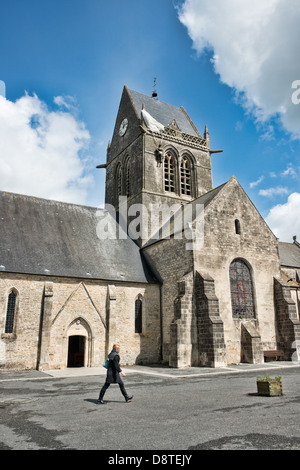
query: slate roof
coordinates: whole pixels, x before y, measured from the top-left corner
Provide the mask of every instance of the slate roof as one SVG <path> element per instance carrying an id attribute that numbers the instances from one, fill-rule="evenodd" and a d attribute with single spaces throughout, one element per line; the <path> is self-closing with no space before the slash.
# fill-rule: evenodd
<path id="1" fill-rule="evenodd" d="M 281 266 L 289 267 L 300 268 L 300 247 L 295 243 L 291 243 L 279 242 L 278 248 L 279 250 L 279 254 Z"/>
<path id="2" fill-rule="evenodd" d="M 156 120 L 165 126 L 169 126 L 174 118 L 180 130 L 184 133 L 195 136 L 200 136 L 194 125 L 183 108 L 179 108 L 169 104 L 163 102 L 156 99 L 132 90 L 128 90 L 132 99 L 134 105 L 136 110 L 139 117 L 144 105 L 147 112 Z"/>
<path id="3" fill-rule="evenodd" d="M 90 279 L 147 283 L 156 282 L 143 258 L 139 248 L 134 241 L 128 238 L 124 240 L 112 239 L 100 240 L 97 236 L 96 229 L 100 219 L 96 208 L 64 203 L 33 197 L 4 192 L 0 192 L 0 271 L 41 275 L 46 275 Z"/>

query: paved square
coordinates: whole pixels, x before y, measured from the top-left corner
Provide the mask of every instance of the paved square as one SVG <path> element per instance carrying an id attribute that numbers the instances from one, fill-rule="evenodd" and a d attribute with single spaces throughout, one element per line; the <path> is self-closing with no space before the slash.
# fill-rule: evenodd
<path id="1" fill-rule="evenodd" d="M 101 369 L 68 369 L 43 373 L 35 371 L 21 372 L 1 372 L 0 379 L 1 386 L 0 405 L 1 413 L 0 436 L 0 449 L 31 450 L 47 449 L 52 450 L 68 449 L 87 450 L 125 450 L 176 451 L 187 453 L 191 450 L 218 449 L 300 449 L 299 413 L 300 409 L 300 365 L 277 362 L 258 366 L 243 364 L 218 370 L 214 369 L 194 368 L 180 370 L 132 366 L 124 369 L 128 372 L 124 380 L 129 393 L 135 395 L 132 403 L 125 403 L 118 386 L 111 386 L 105 395 L 106 405 L 97 405 L 99 391 L 105 379 L 105 371 Z M 284 396 L 271 398 L 257 396 L 256 377 L 265 373 L 273 376 L 282 375 Z"/>

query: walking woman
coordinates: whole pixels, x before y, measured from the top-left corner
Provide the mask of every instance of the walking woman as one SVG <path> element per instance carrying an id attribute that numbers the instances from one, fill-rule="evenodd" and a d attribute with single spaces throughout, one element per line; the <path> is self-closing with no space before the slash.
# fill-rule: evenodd
<path id="1" fill-rule="evenodd" d="M 120 361 L 119 351 L 120 353 L 120 348 L 119 344 L 114 344 L 111 352 L 108 356 L 109 362 L 106 379 L 106 381 L 100 392 L 99 399 L 96 401 L 99 403 L 104 404 L 103 398 L 106 391 L 111 384 L 118 383 L 121 391 L 124 397 L 126 402 L 130 402 L 134 396 L 129 397 L 125 389 L 125 387 L 120 375 L 125 376 L 127 375 L 121 370 L 119 363 Z"/>

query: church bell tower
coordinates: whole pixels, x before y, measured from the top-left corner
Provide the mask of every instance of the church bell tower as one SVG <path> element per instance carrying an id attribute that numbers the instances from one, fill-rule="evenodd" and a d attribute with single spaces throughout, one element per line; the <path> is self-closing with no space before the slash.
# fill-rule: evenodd
<path id="1" fill-rule="evenodd" d="M 163 205 L 186 204 L 199 197 L 212 189 L 211 153 L 207 126 L 202 137 L 183 107 L 178 108 L 158 100 L 155 95 L 150 97 L 128 89 L 125 84 L 118 112 L 112 139 L 107 148 L 107 163 L 98 167 L 106 167 L 106 186 L 105 203 L 114 206 L 116 210 L 120 210 L 119 203 L 125 200 L 125 195 L 129 213 L 128 220 L 131 220 L 137 205 L 141 205 L 149 214 L 154 205 Z M 145 235 L 141 236 L 140 244 L 147 240 L 147 230 Z M 148 237 L 150 238 L 150 227 Z"/>

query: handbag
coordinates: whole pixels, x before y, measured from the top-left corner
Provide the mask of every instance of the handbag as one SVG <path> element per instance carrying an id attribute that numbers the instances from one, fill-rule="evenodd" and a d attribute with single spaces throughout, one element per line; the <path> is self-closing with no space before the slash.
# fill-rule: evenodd
<path id="1" fill-rule="evenodd" d="M 103 367 L 107 369 L 108 369 L 109 364 L 109 360 L 108 359 L 104 362 Z"/>

